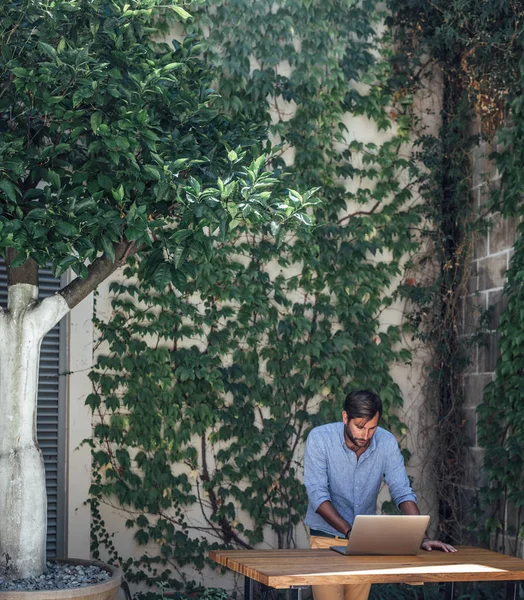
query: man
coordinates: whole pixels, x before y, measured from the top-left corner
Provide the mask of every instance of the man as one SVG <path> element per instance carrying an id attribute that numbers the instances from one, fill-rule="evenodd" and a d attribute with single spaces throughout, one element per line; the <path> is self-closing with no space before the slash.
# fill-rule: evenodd
<path id="1" fill-rule="evenodd" d="M 333 538 L 349 538 L 354 517 L 359 514 L 367 515 L 376 513 L 377 499 L 383 478 L 387 484 L 392 498 L 404 515 L 416 515 L 420 513 L 404 467 L 404 461 L 394 436 L 378 426 L 382 411 L 382 403 L 378 395 L 368 391 L 354 391 L 347 396 L 342 414 L 343 423 L 333 423 L 314 428 L 307 438 L 304 465 L 304 476 L 309 502 L 305 522 L 310 530 L 310 548 L 325 548 L 333 545 Z M 357 585 L 329 585 L 313 586 L 314 600 L 367 600 L 371 584 Z M 436 549 L 452 553 L 456 549 L 447 544 L 425 537 L 421 545 L 423 549 L 429 551 Z"/>

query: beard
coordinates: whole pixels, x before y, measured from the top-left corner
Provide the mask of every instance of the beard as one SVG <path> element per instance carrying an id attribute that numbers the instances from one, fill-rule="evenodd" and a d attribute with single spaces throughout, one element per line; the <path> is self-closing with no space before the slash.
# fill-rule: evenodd
<path id="1" fill-rule="evenodd" d="M 345 426 L 344 429 L 345 429 L 345 433 L 347 437 L 353 445 L 359 448 L 365 447 L 365 446 L 369 444 L 370 440 L 371 439 L 365 440 L 361 438 L 356 438 L 352 435 L 350 431 L 349 426 Z M 363 443 L 360 442 L 365 442 Z"/>

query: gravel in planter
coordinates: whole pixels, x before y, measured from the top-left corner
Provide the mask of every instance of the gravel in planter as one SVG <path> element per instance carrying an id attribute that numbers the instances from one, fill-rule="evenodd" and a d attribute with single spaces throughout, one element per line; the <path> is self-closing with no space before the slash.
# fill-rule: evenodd
<path id="1" fill-rule="evenodd" d="M 84 587 L 93 584 L 101 583 L 110 579 L 112 575 L 107 571 L 96 566 L 88 565 L 76 565 L 60 563 L 47 562 L 45 572 L 40 576 L 14 580 L 8 578 L 8 570 L 4 565 L 0 567 L 0 591 L 29 591 L 58 590 L 79 587 Z"/>

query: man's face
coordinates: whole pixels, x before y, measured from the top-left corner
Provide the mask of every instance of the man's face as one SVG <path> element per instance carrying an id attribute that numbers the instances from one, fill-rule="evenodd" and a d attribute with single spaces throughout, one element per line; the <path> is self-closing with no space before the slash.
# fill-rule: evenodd
<path id="1" fill-rule="evenodd" d="M 346 438 L 350 441 L 352 445 L 358 448 L 366 447 L 370 442 L 377 429 L 379 421 L 379 413 L 377 412 L 373 418 L 369 420 L 362 418 L 357 418 L 349 419 L 347 414 L 344 410 L 342 414 L 344 425 Z"/>

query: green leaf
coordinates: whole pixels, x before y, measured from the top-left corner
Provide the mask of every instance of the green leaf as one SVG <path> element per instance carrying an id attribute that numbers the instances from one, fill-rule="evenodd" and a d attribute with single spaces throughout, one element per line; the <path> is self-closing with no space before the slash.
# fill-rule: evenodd
<path id="1" fill-rule="evenodd" d="M 160 180 L 160 172 L 157 167 L 156 167 L 152 165 L 144 165 L 144 170 L 152 179 L 156 180 Z"/>
<path id="2" fill-rule="evenodd" d="M 173 260 L 175 267 L 175 268 L 179 268 L 183 263 L 185 260 L 187 256 L 187 251 L 186 247 L 181 245 L 176 248 L 175 249 L 173 253 Z"/>
<path id="3" fill-rule="evenodd" d="M 183 8 L 179 6 L 175 5 L 174 7 L 173 5 L 173 10 L 181 17 L 185 20 L 191 17 L 191 14 L 189 13 Z"/>
<path id="4" fill-rule="evenodd" d="M 100 406 L 101 402 L 101 401 L 100 397 L 96 394 L 91 393 L 86 397 L 85 404 L 88 406 L 93 410 L 94 410 Z M 72 257 L 68 257 L 68 259 L 70 258 Z"/>
<path id="5" fill-rule="evenodd" d="M 90 120 L 91 128 L 94 133 L 98 133 L 99 128 L 102 122 L 103 116 L 101 112 L 95 112 L 91 115 Z"/>
<path id="6" fill-rule="evenodd" d="M 19 194 L 19 190 L 12 184 L 10 180 L 6 179 L 2 179 L 0 182 L 0 189 L 14 202 L 16 202 L 16 197 L 18 191 Z"/>
<path id="7" fill-rule="evenodd" d="M 126 236 L 127 240 L 132 241 L 134 241 L 140 239 L 144 234 L 146 230 L 145 228 L 140 228 L 133 226 L 128 226 L 126 229 Z"/>
<path id="8" fill-rule="evenodd" d="M 61 260 L 60 260 L 56 266 L 54 266 L 53 272 L 55 277 L 58 277 L 64 273 L 69 268 L 73 265 L 78 262 L 78 258 L 74 256 L 68 256 Z"/>
<path id="9" fill-rule="evenodd" d="M 297 191 L 290 189 L 289 192 L 289 197 L 292 202 L 295 206 L 299 205 L 303 203 L 303 197 Z"/>
<path id="10" fill-rule="evenodd" d="M 176 171 L 180 169 L 187 164 L 189 159 L 185 158 L 180 158 L 176 160 L 175 160 L 172 167 L 173 170 Z"/>
<path id="11" fill-rule="evenodd" d="M 86 198 L 75 203 L 74 209 L 76 214 L 81 214 L 86 211 L 90 210 L 94 212 L 97 208 L 97 203 L 94 198 L 90 197 L 91 198 Z"/>
<path id="12" fill-rule="evenodd" d="M 166 65 L 162 67 L 162 73 L 166 73 L 183 66 L 183 63 L 175 62 Z"/>
<path id="13" fill-rule="evenodd" d="M 11 70 L 12 74 L 13 73 L 18 77 L 26 77 L 29 75 L 29 71 L 27 69 L 20 67 L 16 67 Z"/>
<path id="14" fill-rule="evenodd" d="M 189 238 L 194 235 L 194 231 L 187 229 L 181 229 L 176 231 L 171 235 L 170 239 L 178 243 L 179 243 Z"/>
<path id="15" fill-rule="evenodd" d="M 271 221 L 270 225 L 270 229 L 273 236 L 276 237 L 280 231 L 281 227 L 281 226 L 274 221 Z"/>
<path id="16" fill-rule="evenodd" d="M 158 265 L 154 272 L 153 279 L 158 289 L 163 289 L 170 283 L 171 279 L 171 268 L 169 264 L 164 261 Z"/>
<path id="17" fill-rule="evenodd" d="M 72 237 L 78 234 L 78 229 L 71 223 L 63 221 L 57 221 L 55 224 L 56 230 L 62 235 L 66 237 Z"/>
<path id="18" fill-rule="evenodd" d="M 42 41 L 38 41 L 38 46 L 55 62 L 59 62 L 58 56 L 57 52 L 54 47 L 47 43 Z"/>
<path id="19" fill-rule="evenodd" d="M 55 171 L 49 169 L 47 172 L 46 178 L 47 180 L 55 190 L 59 190 L 61 186 L 61 182 L 60 177 Z"/>
<path id="20" fill-rule="evenodd" d="M 305 213 L 299 212 L 293 214 L 293 217 L 297 220 L 303 224 L 307 226 L 311 226 L 312 225 L 312 221 L 309 215 Z"/>
<path id="21" fill-rule="evenodd" d="M 108 191 L 112 189 L 113 185 L 113 181 L 109 176 L 102 174 L 97 175 L 97 180 L 102 189 L 108 190 Z"/>
<path id="22" fill-rule="evenodd" d="M 115 261 L 115 257 L 114 244 L 110 239 L 105 236 L 100 236 L 100 244 L 105 255 L 114 263 Z"/>
<path id="23" fill-rule="evenodd" d="M 266 156 L 262 155 L 261 155 L 253 162 L 250 168 L 255 174 L 259 174 L 259 173 L 264 165 L 266 160 Z"/>
<path id="24" fill-rule="evenodd" d="M 145 109 L 143 109 L 139 111 L 136 116 L 136 119 L 139 124 L 144 124 L 146 123 L 148 119 L 147 112 Z"/>
<path id="25" fill-rule="evenodd" d="M 124 189 L 122 184 L 120 184 L 120 186 L 116 189 L 112 189 L 112 195 L 115 200 L 120 203 L 124 198 Z"/>
<path id="26" fill-rule="evenodd" d="M 48 212 L 46 209 L 40 208 L 36 208 L 29 211 L 26 216 L 26 219 L 45 220 L 48 216 Z"/>

